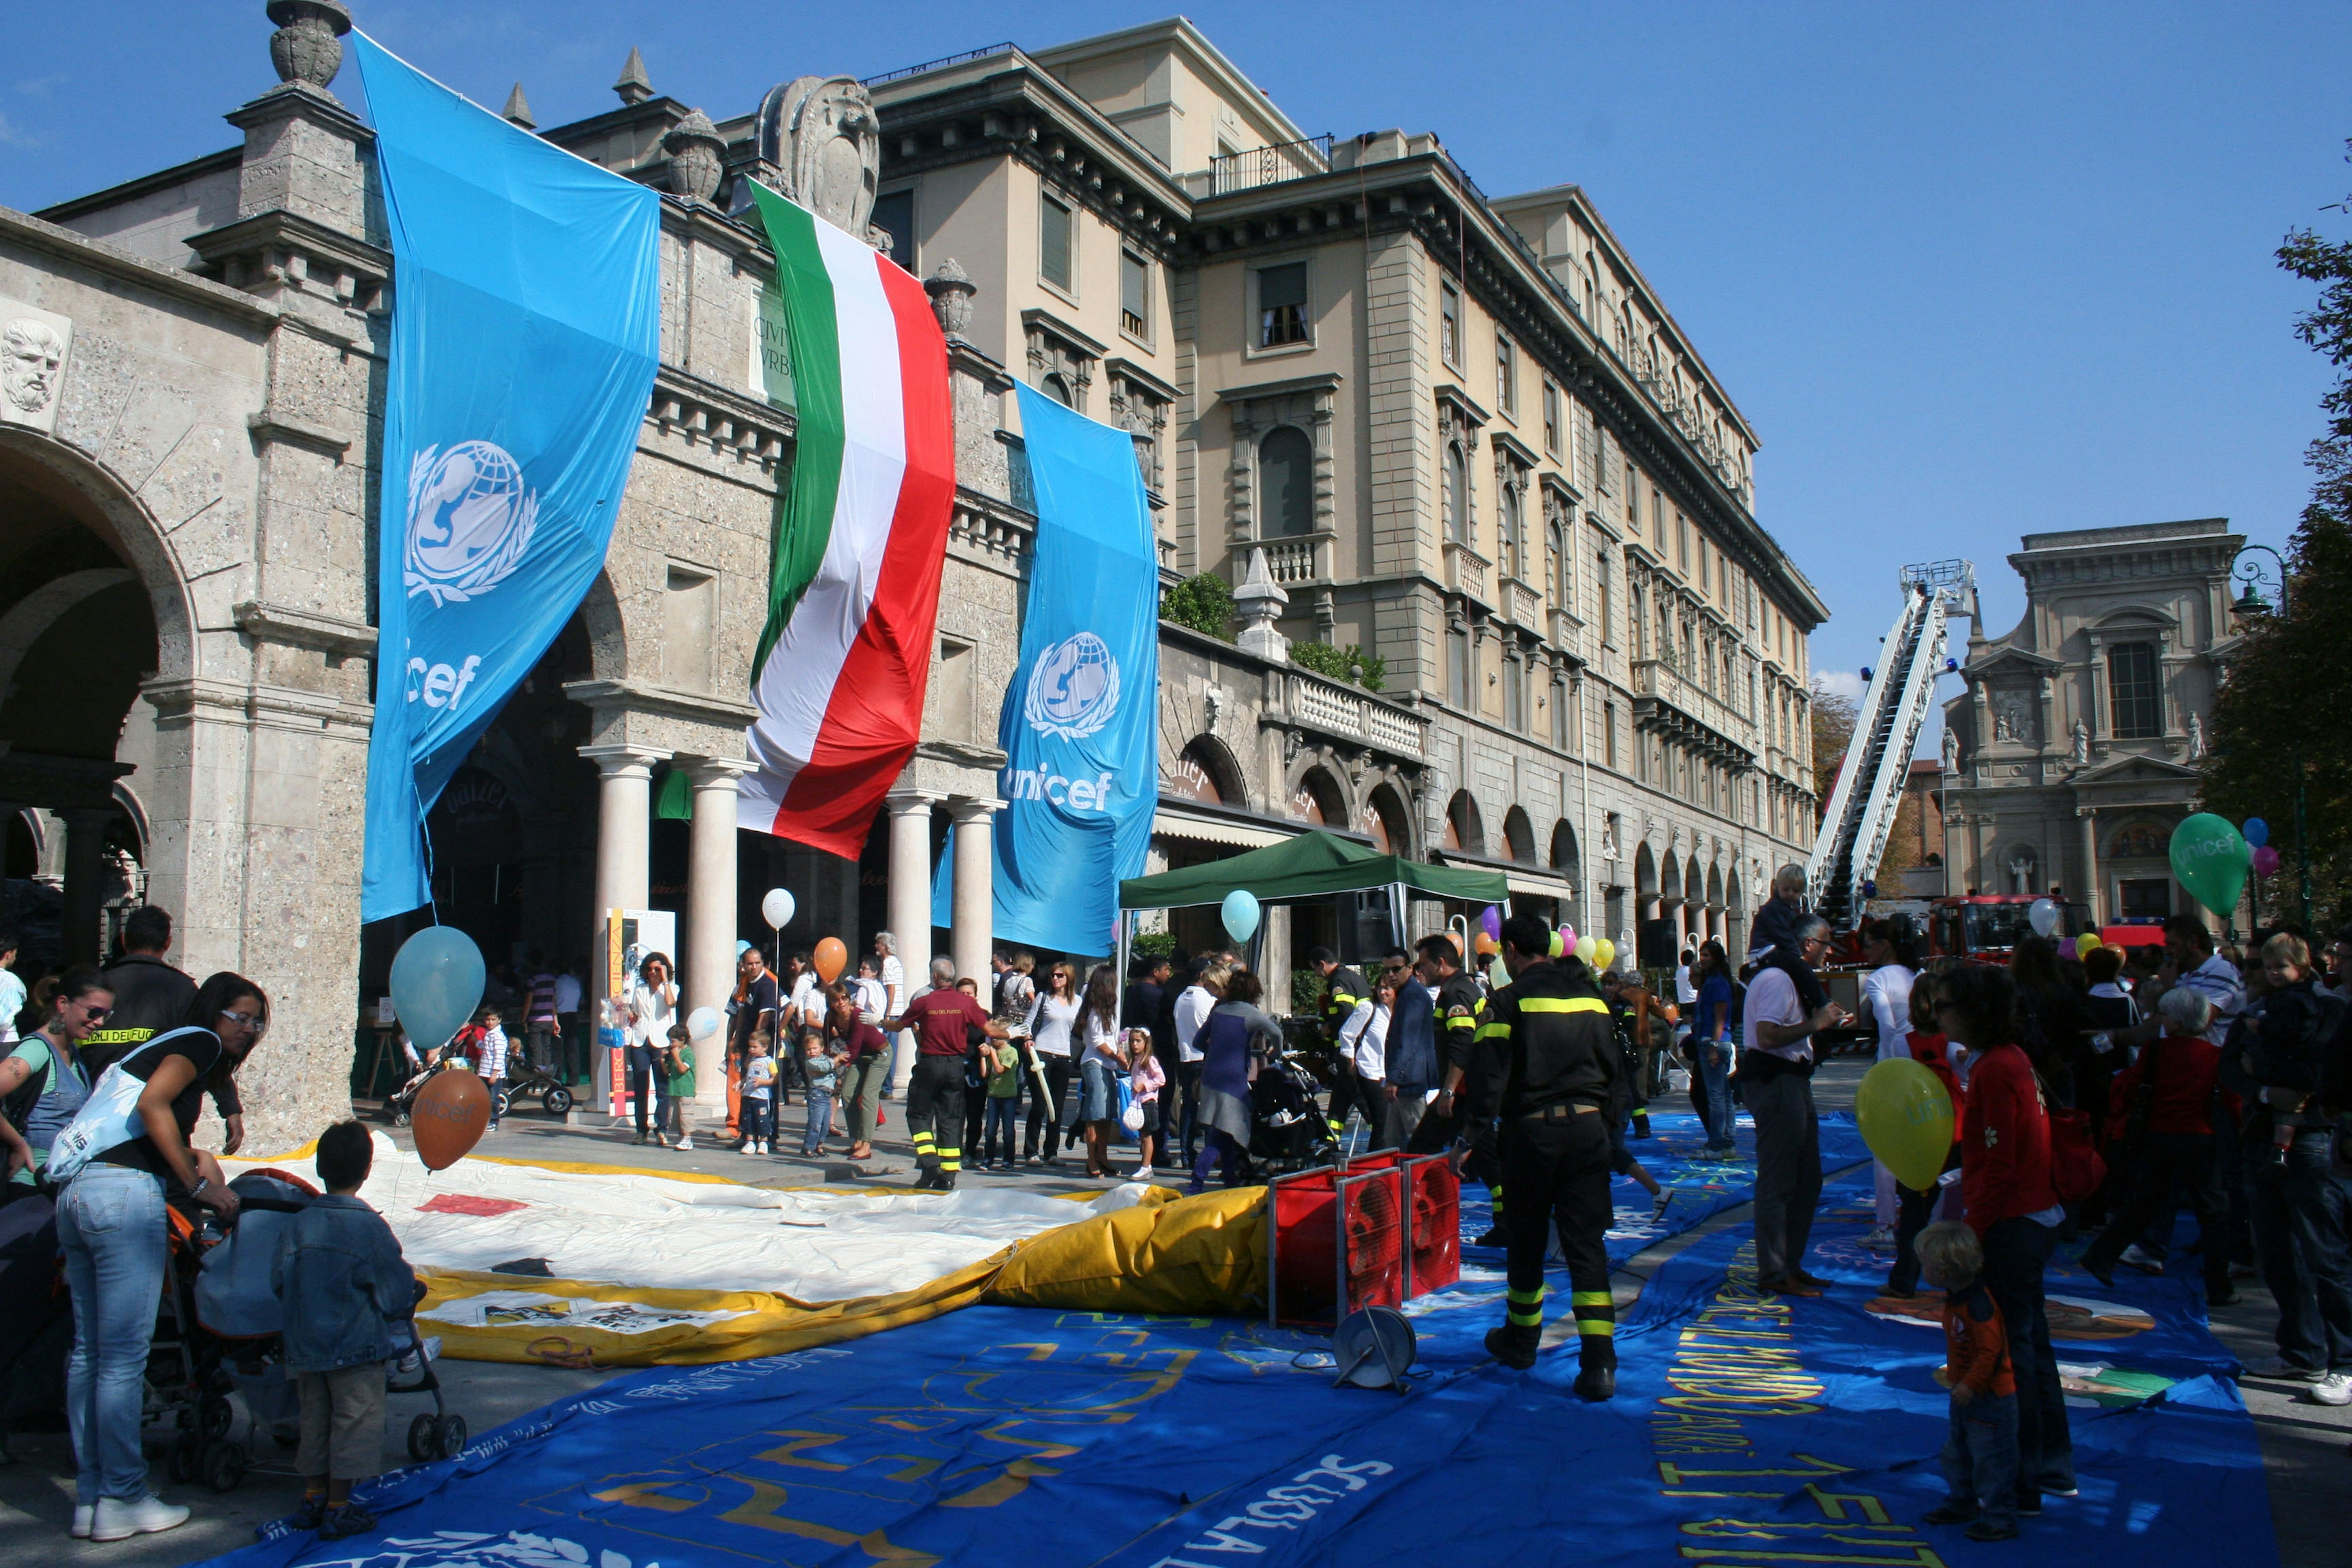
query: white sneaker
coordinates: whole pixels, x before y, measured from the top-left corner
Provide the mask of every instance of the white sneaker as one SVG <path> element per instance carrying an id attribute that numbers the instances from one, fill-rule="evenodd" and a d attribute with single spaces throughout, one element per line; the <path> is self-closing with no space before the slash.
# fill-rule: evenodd
<path id="1" fill-rule="evenodd" d="M 88 1539 L 92 1532 L 95 1504 L 77 1504 L 73 1511 L 71 1523 L 69 1527 L 69 1536 L 75 1539 Z"/>
<path id="2" fill-rule="evenodd" d="M 1130 1173 L 1129 1180 L 1139 1182 L 1150 1180 L 1153 1174 L 1153 1168 L 1147 1164 L 1140 1164 Z"/>
<path id="3" fill-rule="evenodd" d="M 757 1152 L 757 1145 L 755 1142 L 746 1141 L 740 1146 L 739 1153 L 748 1156 Z"/>
<path id="4" fill-rule="evenodd" d="M 772 1152 L 770 1141 L 762 1140 L 758 1146 L 758 1152 L 762 1155 L 767 1155 Z"/>
<path id="5" fill-rule="evenodd" d="M 1876 1226 L 1864 1239 L 1865 1247 L 1876 1250 L 1889 1250 L 1896 1247 L 1896 1238 L 1893 1226 Z"/>
<path id="6" fill-rule="evenodd" d="M 152 1493 L 136 1500 L 103 1498 L 95 1506 L 89 1538 L 97 1542 L 119 1541 L 141 1533 L 161 1532 L 181 1525 L 189 1518 L 191 1510 L 185 1506 L 168 1504 Z"/>
<path id="7" fill-rule="evenodd" d="M 681 1152 L 691 1152 L 694 1146 L 690 1134 L 681 1138 L 676 1147 Z"/>
<path id="8" fill-rule="evenodd" d="M 2161 1275 L 2165 1267 L 2164 1260 L 2155 1258 L 2137 1243 L 2126 1248 L 2117 1260 L 2121 1265 L 2142 1272 Z"/>
<path id="9" fill-rule="evenodd" d="M 2315 1403 L 2333 1406 L 2352 1405 L 2352 1373 L 2334 1372 L 2321 1378 L 2312 1386 L 2310 1396 Z"/>

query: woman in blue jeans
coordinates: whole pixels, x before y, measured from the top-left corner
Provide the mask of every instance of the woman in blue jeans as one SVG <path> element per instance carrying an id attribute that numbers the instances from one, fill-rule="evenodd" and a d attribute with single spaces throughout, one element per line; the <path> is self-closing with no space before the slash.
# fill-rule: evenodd
<path id="1" fill-rule="evenodd" d="M 154 1037 L 110 1068 L 140 1085 L 127 1110 L 101 1079 L 73 1130 L 88 1130 L 95 1151 L 64 1185 L 56 1215 L 76 1330 L 68 1374 L 68 1412 L 79 1476 L 71 1535 L 106 1542 L 167 1529 L 185 1521 L 189 1510 L 154 1496 L 141 1447 L 144 1379 L 164 1270 L 167 1197 L 201 1204 L 230 1219 L 238 1207 L 213 1156 L 191 1145 L 205 1094 L 225 1085 L 267 1029 L 268 1002 L 259 987 L 235 973 L 220 973 L 201 986 L 184 1026 Z"/>

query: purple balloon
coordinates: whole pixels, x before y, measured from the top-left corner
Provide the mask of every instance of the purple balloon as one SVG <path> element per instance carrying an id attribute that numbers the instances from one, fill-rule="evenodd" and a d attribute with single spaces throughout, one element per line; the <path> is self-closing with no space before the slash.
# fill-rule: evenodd
<path id="1" fill-rule="evenodd" d="M 1490 905 L 1486 908 L 1480 917 L 1481 928 L 1489 938 L 1499 940 L 1502 918 L 1498 906 Z"/>
<path id="2" fill-rule="evenodd" d="M 2266 844 L 2255 847 L 2252 856 L 2252 868 L 2256 875 L 2267 878 L 2276 871 L 2280 864 L 2280 857 L 2276 848 Z"/>

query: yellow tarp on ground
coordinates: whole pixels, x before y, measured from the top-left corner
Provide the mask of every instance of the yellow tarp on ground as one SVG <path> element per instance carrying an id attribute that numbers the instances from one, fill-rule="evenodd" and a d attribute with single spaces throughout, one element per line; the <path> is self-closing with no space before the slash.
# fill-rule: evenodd
<path id="1" fill-rule="evenodd" d="M 1186 1197 L 1155 1187 L 1137 1205 L 1047 1230 L 913 1289 L 853 1300 L 811 1302 L 772 1292 L 680 1290 L 474 1272 L 423 1271 L 430 1293 L 418 1309 L 421 1331 L 442 1337 L 445 1354 L 457 1359 L 604 1367 L 710 1363 L 778 1354 L 868 1335 L 981 1302 L 1113 1312 L 1198 1315 L 1247 1310 L 1264 1299 L 1264 1188 L 1250 1187 Z"/>

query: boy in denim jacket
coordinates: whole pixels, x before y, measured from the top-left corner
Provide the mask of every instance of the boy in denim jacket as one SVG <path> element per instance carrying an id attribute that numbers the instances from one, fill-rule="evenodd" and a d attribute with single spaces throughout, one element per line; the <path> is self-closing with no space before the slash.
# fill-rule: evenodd
<path id="1" fill-rule="evenodd" d="M 327 1128 L 317 1142 L 316 1171 L 327 1192 L 284 1226 L 271 1280 L 284 1311 L 283 1342 L 287 1369 L 295 1375 L 300 1400 L 301 1433 L 297 1468 L 304 1478 L 304 1498 L 292 1523 L 331 1541 L 372 1529 L 375 1519 L 349 1497 L 354 1483 L 379 1474 L 385 1405 L 385 1361 L 399 1351 L 392 1325 L 410 1318 L 420 1291 L 389 1225 L 355 1194 L 370 1173 L 373 1148 L 367 1129 L 353 1120 Z"/>

